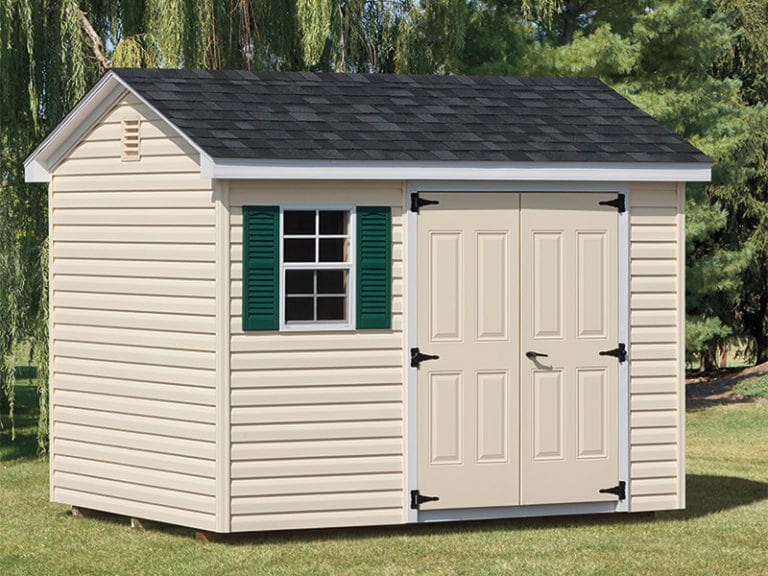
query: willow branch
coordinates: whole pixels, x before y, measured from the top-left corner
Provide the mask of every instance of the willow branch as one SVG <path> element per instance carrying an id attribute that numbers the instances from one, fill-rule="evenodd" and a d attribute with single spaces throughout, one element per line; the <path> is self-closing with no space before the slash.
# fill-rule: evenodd
<path id="1" fill-rule="evenodd" d="M 79 19 L 81 26 L 86 34 L 89 36 L 92 42 L 92 52 L 100 64 L 101 71 L 105 71 L 111 67 L 111 63 L 105 56 L 103 52 L 103 46 L 99 36 L 88 19 L 85 13 L 81 10 L 79 13 Z"/>

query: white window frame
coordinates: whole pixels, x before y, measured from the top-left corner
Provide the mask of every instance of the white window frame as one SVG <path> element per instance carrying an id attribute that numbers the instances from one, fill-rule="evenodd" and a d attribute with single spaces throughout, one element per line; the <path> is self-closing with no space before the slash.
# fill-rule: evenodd
<path id="1" fill-rule="evenodd" d="M 280 332 L 353 331 L 356 325 L 356 288 L 355 284 L 356 276 L 356 207 L 347 205 L 281 205 L 279 219 L 279 298 Z M 318 262 L 313 263 L 293 262 L 287 264 L 284 260 L 284 211 L 316 211 L 316 232 L 314 238 L 319 242 L 319 211 L 345 211 L 349 213 L 349 218 L 347 231 L 348 247 L 348 262 L 342 264 Z M 347 308 L 346 313 L 347 321 L 315 321 L 286 322 L 286 270 L 303 270 L 334 270 L 343 269 L 348 270 L 347 283 Z M 316 246 L 316 258 L 319 258 L 319 243 Z"/>

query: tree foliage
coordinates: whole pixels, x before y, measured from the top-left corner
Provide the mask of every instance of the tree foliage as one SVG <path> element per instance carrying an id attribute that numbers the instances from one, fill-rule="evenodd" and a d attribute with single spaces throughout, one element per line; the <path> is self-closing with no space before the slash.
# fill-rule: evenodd
<path id="1" fill-rule="evenodd" d="M 763 0 L 29 0 L 4 0 L 0 5 L 0 363 L 2 412 L 13 413 L 14 358 L 25 343 L 40 368 L 41 450 L 45 450 L 45 428 L 47 345 L 47 192 L 43 186 L 24 185 L 22 161 L 109 66 L 373 72 L 597 76 L 709 154 L 715 162 L 713 185 L 688 187 L 688 347 L 693 356 L 707 359 L 729 338 L 745 343 L 743 352 L 756 361 L 768 360 L 768 115 L 765 104 L 768 90 L 768 6 Z"/>

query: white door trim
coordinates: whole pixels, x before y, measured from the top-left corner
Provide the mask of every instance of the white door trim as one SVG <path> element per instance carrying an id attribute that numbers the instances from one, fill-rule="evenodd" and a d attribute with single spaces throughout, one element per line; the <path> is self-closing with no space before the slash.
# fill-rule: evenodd
<path id="1" fill-rule="evenodd" d="M 417 346 L 417 271 L 417 224 L 418 215 L 410 210 L 410 194 L 418 192 L 507 192 L 511 193 L 584 192 L 599 192 L 625 194 L 626 211 L 618 215 L 618 243 L 619 339 L 629 347 L 629 271 L 630 213 L 629 183 L 623 182 L 563 182 L 553 181 L 527 182 L 410 180 L 405 182 L 403 204 L 406 216 L 405 229 L 405 280 L 406 308 L 404 362 L 406 407 L 404 417 L 405 442 L 404 497 L 405 521 L 409 523 L 449 520 L 481 519 L 606 512 L 625 512 L 629 510 L 630 491 L 629 472 L 629 367 L 631 356 L 627 362 L 619 364 L 618 464 L 619 478 L 627 483 L 627 499 L 613 503 L 561 504 L 554 505 L 467 509 L 444 511 L 419 511 L 410 509 L 410 491 L 418 489 L 417 430 L 417 370 L 410 367 L 410 349 Z"/>

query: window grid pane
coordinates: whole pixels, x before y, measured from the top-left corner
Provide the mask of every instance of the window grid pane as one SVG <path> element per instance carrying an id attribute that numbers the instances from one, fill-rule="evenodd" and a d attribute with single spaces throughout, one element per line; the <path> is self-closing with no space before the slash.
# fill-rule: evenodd
<path id="1" fill-rule="evenodd" d="M 350 210 L 285 210 L 284 215 L 284 232 L 294 232 L 283 234 L 283 253 L 285 322 L 293 324 L 316 324 L 349 322 L 349 284 L 352 266 L 350 255 Z M 313 222 L 314 227 L 313 234 L 308 234 Z M 286 214 L 290 225 L 285 224 Z M 308 242 L 315 252 L 309 249 Z M 312 293 L 307 292 L 311 285 Z"/>

